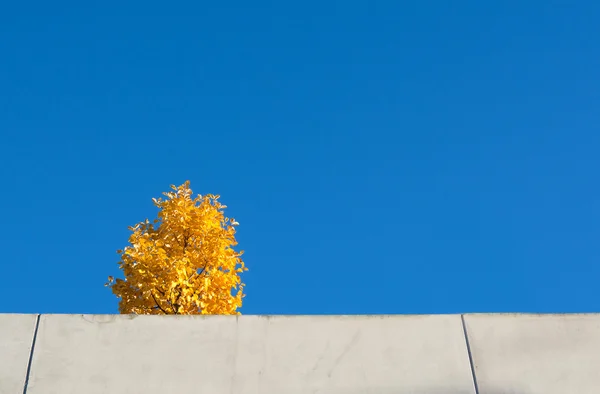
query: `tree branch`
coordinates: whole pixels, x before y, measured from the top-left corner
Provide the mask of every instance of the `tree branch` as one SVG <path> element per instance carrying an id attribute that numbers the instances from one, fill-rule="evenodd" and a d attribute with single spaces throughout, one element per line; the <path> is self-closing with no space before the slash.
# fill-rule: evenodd
<path id="1" fill-rule="evenodd" d="M 183 237 L 183 253 L 185 256 L 186 249 L 188 245 L 189 236 L 187 234 L 187 230 L 186 233 Z"/>
<path id="2" fill-rule="evenodd" d="M 168 314 L 159 304 L 157 300 L 151 290 L 151 295 L 153 299 L 154 300 L 156 305 L 165 315 Z"/>
<path id="3" fill-rule="evenodd" d="M 173 307 L 174 311 L 175 314 L 179 314 L 178 310 L 181 305 L 178 301 L 180 300 L 182 293 L 179 283 L 176 287 L 177 291 L 176 300 L 175 298 L 175 303 L 173 303 L 174 309 Z"/>
<path id="4" fill-rule="evenodd" d="M 201 268 L 199 272 L 194 272 L 186 279 L 189 281 L 195 276 L 201 276 L 206 271 L 207 267 L 206 265 L 202 268 Z"/>

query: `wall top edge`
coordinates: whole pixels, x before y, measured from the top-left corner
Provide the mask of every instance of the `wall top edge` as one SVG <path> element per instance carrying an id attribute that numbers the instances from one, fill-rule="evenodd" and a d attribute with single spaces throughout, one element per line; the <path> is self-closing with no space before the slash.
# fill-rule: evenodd
<path id="1" fill-rule="evenodd" d="M 0 313 L 0 316 L 94 316 L 115 317 L 120 316 L 134 318 L 143 316 L 146 318 L 150 317 L 155 318 L 173 318 L 177 317 L 212 318 L 216 317 L 223 318 L 242 318 L 246 317 L 261 318 L 292 318 L 297 317 L 308 318 L 330 318 L 334 317 L 345 318 L 405 318 L 412 317 L 416 318 L 423 317 L 475 316 L 533 317 L 566 317 L 571 316 L 575 317 L 588 316 L 600 316 L 600 312 L 566 313 L 532 313 L 510 312 L 490 313 L 486 312 L 455 314 L 246 314 L 237 316 L 233 315 L 137 315 L 105 314 L 58 313 Z"/>

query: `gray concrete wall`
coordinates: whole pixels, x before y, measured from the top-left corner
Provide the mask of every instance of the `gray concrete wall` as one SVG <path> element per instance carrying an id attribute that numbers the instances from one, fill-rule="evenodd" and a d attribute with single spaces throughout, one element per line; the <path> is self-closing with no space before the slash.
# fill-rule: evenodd
<path id="1" fill-rule="evenodd" d="M 600 315 L 466 315 L 464 318 L 467 331 L 480 394 L 496 392 L 515 394 L 600 394 Z"/>
<path id="2" fill-rule="evenodd" d="M 34 333 L 36 325 L 37 315 L 9 314 L 0 315 L 0 394 L 22 394 L 27 376 L 29 358 L 30 358 L 32 344 L 34 339 Z"/>
<path id="3" fill-rule="evenodd" d="M 35 315 L 0 315 L 0 394 L 137 393 L 235 393 L 296 394 L 313 393 L 352 394 L 356 393 L 457 394 L 600 394 L 600 315 L 514 315 L 334 316 L 197 316 L 51 315 Z"/>

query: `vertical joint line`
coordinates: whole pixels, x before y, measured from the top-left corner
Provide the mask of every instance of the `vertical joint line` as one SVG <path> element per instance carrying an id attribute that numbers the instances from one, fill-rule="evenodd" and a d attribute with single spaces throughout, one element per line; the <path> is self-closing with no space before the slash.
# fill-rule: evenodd
<path id="1" fill-rule="evenodd" d="M 479 394 L 479 390 L 478 385 L 473 359 L 470 345 L 466 326 L 464 316 L 465 315 L 461 314 L 461 319 L 464 337 L 465 339 L 470 366 L 472 376 L 475 392 L 475 394 Z"/>
<path id="2" fill-rule="evenodd" d="M 30 351 L 26 373 L 23 391 L 23 394 L 26 394 L 28 386 L 30 374 L 32 363 L 33 356 L 36 342 L 38 330 L 40 319 L 41 314 L 38 314 L 36 320 L 35 326 L 32 343 Z"/>

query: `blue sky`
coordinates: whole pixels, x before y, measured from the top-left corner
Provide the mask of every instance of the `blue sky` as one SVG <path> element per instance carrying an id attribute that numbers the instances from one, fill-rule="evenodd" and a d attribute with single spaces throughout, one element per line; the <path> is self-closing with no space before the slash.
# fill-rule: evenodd
<path id="1" fill-rule="evenodd" d="M 118 301 L 104 285 L 107 275 L 118 274 L 116 250 L 126 245 L 129 226 L 157 214 L 150 199 L 189 179 L 194 192 L 220 194 L 228 215 L 240 221 L 238 240 L 245 252 L 247 293 L 242 313 L 304 314 L 510 312 L 600 312 L 600 95 L 599 2 L 514 1 L 492 2 L 314 1 L 294 2 L 5 2 L 0 13 L 0 182 L 2 270 L 0 312 L 116 313 Z"/>

